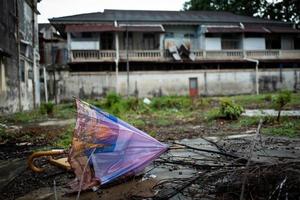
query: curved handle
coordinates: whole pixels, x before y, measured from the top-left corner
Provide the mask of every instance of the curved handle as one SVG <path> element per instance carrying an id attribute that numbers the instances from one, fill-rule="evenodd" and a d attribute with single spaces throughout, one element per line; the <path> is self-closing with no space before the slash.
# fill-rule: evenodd
<path id="1" fill-rule="evenodd" d="M 46 169 L 40 168 L 34 165 L 34 159 L 45 156 L 52 156 L 65 154 L 67 152 L 64 150 L 53 150 L 51 151 L 44 151 L 36 152 L 30 155 L 30 157 L 28 159 L 28 165 L 31 170 L 37 173 L 42 173 Z"/>

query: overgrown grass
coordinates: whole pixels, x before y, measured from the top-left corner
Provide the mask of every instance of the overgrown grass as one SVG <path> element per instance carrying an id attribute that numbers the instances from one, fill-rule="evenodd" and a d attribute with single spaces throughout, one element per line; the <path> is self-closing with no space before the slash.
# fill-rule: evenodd
<path id="1" fill-rule="evenodd" d="M 262 128 L 262 133 L 266 135 L 273 136 L 278 136 L 291 137 L 291 138 L 300 136 L 300 119 L 296 119 L 290 120 L 292 119 L 285 117 L 287 118 L 282 118 L 282 121 L 279 123 L 274 123 L 270 124 L 265 127 Z"/>
<path id="2" fill-rule="evenodd" d="M 59 147 L 57 148 L 62 148 L 67 149 L 71 146 L 72 140 L 74 129 L 74 125 L 70 125 L 66 130 L 65 132 L 61 134 L 59 138 L 55 141 L 54 146 Z"/>
<path id="3" fill-rule="evenodd" d="M 266 93 L 268 94 L 252 95 L 245 95 L 233 96 L 229 98 L 232 99 L 238 104 L 246 108 L 252 107 L 250 108 L 265 109 L 270 109 L 273 107 L 271 102 L 272 98 L 276 93 Z M 291 97 L 291 102 L 288 103 L 286 107 L 290 109 L 294 107 L 300 107 L 300 93 L 293 93 Z"/>
<path id="4" fill-rule="evenodd" d="M 188 123 L 206 123 L 207 126 L 213 126 L 219 122 L 220 115 L 219 108 L 221 98 L 216 97 L 212 98 L 208 97 L 196 99 L 192 99 L 187 96 L 168 96 L 151 98 L 151 103 L 148 105 L 143 103 L 143 99 L 130 98 L 128 99 L 110 92 L 107 97 L 99 100 L 85 100 L 88 102 L 128 122 L 141 129 L 151 130 L 151 127 L 166 127 L 175 125 L 179 123 L 183 124 Z M 246 108 L 266 109 L 271 107 L 272 94 L 263 94 L 261 95 L 245 95 L 229 97 L 230 100 L 234 100 L 234 102 L 241 105 Z M 16 113 L 12 115 L 0 117 L 0 123 L 8 124 L 23 123 L 27 123 L 46 120 L 50 117 L 38 109 L 33 111 Z M 287 120 L 284 117 L 280 124 L 275 124 L 271 120 L 263 126 L 264 134 L 284 135 L 284 130 L 289 129 L 287 135 L 292 135 L 292 131 L 300 132 L 297 125 L 294 121 L 299 123 L 299 120 L 290 120 L 294 124 L 285 125 Z M 65 103 L 54 106 L 52 118 L 65 119 L 76 118 L 76 113 L 75 104 L 73 103 Z M 226 126 L 237 129 L 241 128 L 256 127 L 259 121 L 259 117 L 246 117 L 242 116 L 235 121 L 230 120 L 226 122 Z M 293 93 L 291 102 L 285 107 L 289 108 L 293 107 L 300 108 L 300 93 Z M 71 127 L 71 130 L 66 131 L 66 138 L 62 138 L 58 144 L 64 146 L 69 144 L 71 137 L 69 133 L 73 131 Z M 0 129 L 0 133 L 4 138 L 5 134 Z M 291 129 L 287 128 L 291 125 Z M 273 129 L 270 127 L 276 127 Z"/>

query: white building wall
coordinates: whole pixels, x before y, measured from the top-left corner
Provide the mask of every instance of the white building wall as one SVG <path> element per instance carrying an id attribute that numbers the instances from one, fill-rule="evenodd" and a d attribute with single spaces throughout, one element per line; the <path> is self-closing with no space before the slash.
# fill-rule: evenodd
<path id="1" fill-rule="evenodd" d="M 151 97 L 161 92 L 164 95 L 189 95 L 189 78 L 198 78 L 198 87 L 200 95 L 231 95 L 255 93 L 256 89 L 255 80 L 255 70 L 248 69 L 246 70 L 196 70 L 174 71 L 161 71 L 131 72 L 130 75 L 130 94 L 133 95 L 135 90 L 138 90 L 139 97 Z M 116 90 L 115 74 L 112 72 L 94 72 L 82 73 L 70 73 L 64 75 L 63 84 L 61 84 L 62 98 L 65 99 L 69 99 L 73 96 L 78 96 L 82 98 L 89 98 L 98 97 L 108 90 Z M 282 89 L 294 90 L 294 88 L 296 81 L 300 81 L 295 78 L 295 73 L 300 74 L 300 70 L 290 69 L 284 69 L 281 73 L 279 69 L 269 69 L 271 70 L 260 71 L 259 74 L 260 89 L 264 92 Z M 127 77 L 126 72 L 120 72 L 118 80 L 118 89 L 121 95 L 127 95 Z M 280 76 L 282 77 L 280 82 Z"/>
<path id="2" fill-rule="evenodd" d="M 244 50 L 265 50 L 266 48 L 265 42 L 265 38 L 244 38 L 243 43 Z"/>
<path id="3" fill-rule="evenodd" d="M 99 50 L 99 41 L 71 41 L 71 50 Z"/>
<path id="4" fill-rule="evenodd" d="M 221 38 L 217 37 L 207 37 L 206 39 L 205 37 L 205 42 L 206 42 L 205 46 L 206 50 L 221 50 Z"/>

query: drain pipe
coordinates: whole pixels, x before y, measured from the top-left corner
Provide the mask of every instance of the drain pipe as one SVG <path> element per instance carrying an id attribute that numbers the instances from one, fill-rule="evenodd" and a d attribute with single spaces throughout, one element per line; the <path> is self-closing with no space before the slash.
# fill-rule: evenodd
<path id="1" fill-rule="evenodd" d="M 255 80 L 256 82 L 256 94 L 259 95 L 259 73 L 258 68 L 259 64 L 259 60 L 249 58 L 245 57 L 244 60 L 251 62 L 257 63 L 256 64 L 255 72 L 256 76 L 255 74 L 256 80 Z"/>
<path id="2" fill-rule="evenodd" d="M 115 82 L 116 88 L 116 93 L 119 94 L 118 81 L 119 83 L 119 63 L 120 59 L 119 44 L 119 34 L 116 30 L 115 35 L 115 45 L 116 53 L 115 62 L 116 68 L 115 67 L 116 80 L 116 84 Z M 114 21 L 114 27 L 117 28 L 118 28 L 118 22 L 116 21 Z"/>

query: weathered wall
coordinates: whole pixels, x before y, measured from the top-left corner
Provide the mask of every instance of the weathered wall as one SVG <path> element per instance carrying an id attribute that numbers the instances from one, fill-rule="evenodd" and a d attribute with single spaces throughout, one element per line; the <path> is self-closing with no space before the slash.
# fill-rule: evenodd
<path id="1" fill-rule="evenodd" d="M 206 38 L 205 39 L 205 49 L 208 50 L 221 50 L 221 38 L 219 37 L 208 37 Z"/>
<path id="2" fill-rule="evenodd" d="M 0 5 L 1 9 L 0 16 L 0 113 L 13 112 L 17 110 L 18 106 L 18 78 L 17 55 L 17 43 L 15 35 L 16 31 L 15 21 L 16 9 L 16 1 L 8 0 L 1 0 Z"/>
<path id="3" fill-rule="evenodd" d="M 38 57 L 37 18 L 37 13 L 33 10 L 32 5 L 36 6 L 37 2 L 29 0 L 2 0 L 0 4 L 4 6 L 0 13 L 0 64 L 1 68 L 0 83 L 0 114 L 15 112 L 19 110 L 27 110 L 34 107 L 34 101 L 38 106 L 39 100 L 39 80 L 37 64 L 39 56 Z M 20 47 L 20 52 L 18 52 L 18 47 Z"/>
<path id="4" fill-rule="evenodd" d="M 244 50 L 265 50 L 266 48 L 265 42 L 265 38 L 263 37 L 256 37 L 258 38 L 250 37 L 252 38 L 248 37 L 243 39 L 243 44 Z"/>
<path id="5" fill-rule="evenodd" d="M 72 41 L 70 47 L 71 45 L 71 50 L 99 50 L 100 45 L 99 44 L 99 40 L 94 39 L 90 39 L 88 40 L 74 41 L 74 40 Z"/>
<path id="6" fill-rule="evenodd" d="M 204 95 L 230 95 L 255 93 L 255 71 L 249 69 L 247 70 L 196 70 L 174 71 L 161 71 L 131 72 L 130 75 L 130 93 L 133 95 L 137 89 L 139 97 L 153 96 L 161 94 L 166 95 L 189 95 L 189 78 L 198 78 L 199 94 Z M 116 78 L 113 72 L 105 72 L 73 73 L 65 72 L 60 74 L 60 81 L 58 82 L 59 94 L 61 94 L 61 100 L 66 99 L 70 99 L 74 96 L 78 96 L 82 98 L 93 98 L 102 96 L 108 90 L 116 90 Z M 300 91 L 300 69 L 285 69 L 281 71 L 277 69 L 270 69 L 266 70 L 260 70 L 259 82 L 261 92 L 274 91 L 280 89 L 284 89 L 295 90 L 295 86 L 298 85 L 296 89 Z M 126 72 L 120 72 L 118 80 L 118 90 L 122 95 L 126 95 L 127 89 L 127 79 Z"/>
<path id="7" fill-rule="evenodd" d="M 18 108 L 19 102 L 18 98 L 19 94 L 18 85 L 18 74 L 17 63 L 16 59 L 14 59 L 10 57 L 2 57 L 0 54 L 1 77 L 0 78 L 1 82 L 0 93 L 0 114 L 3 113 L 16 112 Z"/>

